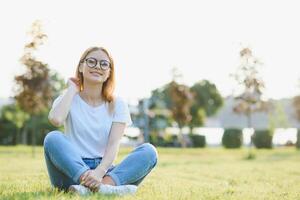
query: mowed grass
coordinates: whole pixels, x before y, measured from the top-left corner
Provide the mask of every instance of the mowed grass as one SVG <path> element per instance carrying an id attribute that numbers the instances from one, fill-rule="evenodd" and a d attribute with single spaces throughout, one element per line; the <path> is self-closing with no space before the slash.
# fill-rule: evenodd
<path id="1" fill-rule="evenodd" d="M 0 199 L 143 199 L 147 200 L 166 199 L 170 200 L 175 199 L 244 199 L 300 199 L 300 152 L 293 148 L 277 148 L 270 150 L 255 150 L 256 159 L 252 160 L 248 160 L 244 159 L 247 154 L 247 149 L 231 150 L 220 148 L 190 149 L 158 148 L 159 156 L 159 161 L 157 167 L 149 175 L 140 186 L 136 195 L 123 197 L 111 196 L 105 196 L 98 194 L 82 197 L 61 192 L 51 190 L 44 160 L 42 147 L 36 148 L 36 156 L 34 159 L 31 154 L 31 147 L 21 146 L 15 147 L 0 147 Z M 130 152 L 131 148 L 121 149 L 116 163 L 120 162 L 124 156 Z"/>

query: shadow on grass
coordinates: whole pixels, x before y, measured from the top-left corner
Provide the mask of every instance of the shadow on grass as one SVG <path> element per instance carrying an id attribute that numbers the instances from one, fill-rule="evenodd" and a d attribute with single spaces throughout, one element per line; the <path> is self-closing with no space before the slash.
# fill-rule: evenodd
<path id="1" fill-rule="evenodd" d="M 273 153 L 266 157 L 267 160 L 284 160 L 292 158 L 290 157 L 294 157 L 297 155 L 294 153 L 288 152 L 290 153 L 284 152 L 275 152 L 277 153 Z"/>
<path id="2" fill-rule="evenodd" d="M 296 152 L 273 152 L 269 154 L 263 154 L 258 151 L 257 150 L 254 154 L 254 155 L 255 156 L 250 159 L 246 158 L 245 160 L 255 160 L 261 162 L 278 161 L 291 160 L 289 159 L 297 158 L 299 157 L 299 153 L 295 151 Z M 272 151 L 271 149 L 270 151 Z"/>

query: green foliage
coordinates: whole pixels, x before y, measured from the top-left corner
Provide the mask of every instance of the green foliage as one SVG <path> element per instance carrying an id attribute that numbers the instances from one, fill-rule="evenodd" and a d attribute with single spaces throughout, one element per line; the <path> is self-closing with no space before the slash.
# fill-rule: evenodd
<path id="1" fill-rule="evenodd" d="M 150 103 L 149 107 L 150 111 L 152 109 L 160 108 L 158 109 L 171 109 L 171 99 L 169 95 L 170 89 L 170 83 L 167 84 L 160 88 L 153 90 L 150 99 Z"/>
<path id="2" fill-rule="evenodd" d="M 2 110 L 1 111 L 2 115 L 1 118 L 5 118 L 6 120 L 10 121 L 15 124 L 15 126 L 19 129 L 23 127 L 25 121 L 29 119 L 29 114 L 26 113 L 21 110 L 19 106 L 14 104 L 10 104 L 10 105 L 3 106 Z"/>
<path id="3" fill-rule="evenodd" d="M 222 137 L 222 143 L 225 148 L 240 148 L 243 143 L 243 137 L 242 130 L 238 129 L 225 129 L 224 133 Z"/>
<path id="4" fill-rule="evenodd" d="M 58 128 L 50 124 L 48 120 L 48 114 L 49 110 L 48 110 L 44 112 L 39 114 L 39 115 L 32 117 L 27 121 L 28 131 L 29 135 L 35 134 L 35 141 L 38 146 L 39 145 L 43 145 L 43 140 L 47 133 L 54 130 L 63 130 L 63 127 Z M 30 138 L 28 138 L 29 144 L 32 144 L 34 141 L 32 141 L 32 137 Z"/>
<path id="5" fill-rule="evenodd" d="M 2 107 L 0 115 L 0 143 L 3 144 L 10 144 L 8 145 L 20 143 L 19 142 L 20 138 L 20 132 L 22 128 L 24 125 L 25 121 L 29 119 L 29 115 L 21 110 L 20 107 L 14 104 L 10 104 Z"/>
<path id="6" fill-rule="evenodd" d="M 199 126 L 203 126 L 205 122 L 206 116 L 205 110 L 203 108 L 199 107 L 198 106 L 194 104 L 191 108 L 191 114 L 192 118 L 190 123 L 189 125 L 191 128 Z"/>
<path id="7" fill-rule="evenodd" d="M 172 118 L 170 110 L 171 108 L 171 100 L 169 94 L 169 83 L 161 88 L 156 89 L 152 91 L 152 94 L 149 100 L 149 125 L 151 130 L 156 131 L 163 129 L 164 129 L 168 126 L 171 126 L 172 121 L 174 121 Z"/>
<path id="8" fill-rule="evenodd" d="M 200 108 L 204 110 L 206 116 L 211 116 L 213 115 L 222 107 L 223 103 L 223 99 L 221 95 L 217 89 L 216 85 L 212 83 L 207 80 L 203 80 L 196 83 L 191 87 L 191 91 L 194 95 L 194 97 L 195 101 L 192 109 L 196 109 L 197 110 Z"/>
<path id="9" fill-rule="evenodd" d="M 49 110 L 47 110 L 34 117 L 29 115 L 21 110 L 14 104 L 4 106 L 1 110 L 0 121 L 0 144 L 11 145 L 21 144 L 21 136 L 28 144 L 32 144 L 33 140 L 32 133 L 33 135 L 35 131 L 35 136 L 36 144 L 41 145 L 43 144 L 43 140 L 46 134 L 51 131 L 58 128 L 53 126 L 48 122 L 48 114 Z M 64 130 L 61 126 L 59 130 Z"/>
<path id="10" fill-rule="evenodd" d="M 0 144 L 3 145 L 10 145 L 15 143 L 16 133 L 17 135 L 17 129 L 16 125 L 12 121 L 8 120 L 5 118 L 1 117 L 0 120 Z"/>
<path id="11" fill-rule="evenodd" d="M 150 135 L 150 143 L 154 145 L 154 146 L 165 147 L 179 147 L 180 145 L 177 135 L 168 134 L 164 134 L 164 136 L 163 137 L 158 134 L 159 133 L 153 132 Z"/>
<path id="12" fill-rule="evenodd" d="M 155 146 L 163 146 L 163 138 L 159 136 L 159 135 L 154 132 L 150 132 L 152 133 L 149 135 L 149 142 Z"/>
<path id="13" fill-rule="evenodd" d="M 195 147 L 205 147 L 206 145 L 206 140 L 205 136 L 201 135 L 189 134 L 189 136 L 192 142 L 194 148 Z"/>
<path id="14" fill-rule="evenodd" d="M 169 134 L 165 134 L 163 138 L 165 148 L 166 147 L 179 147 L 180 145 L 178 138 L 178 136 L 176 135 Z"/>
<path id="15" fill-rule="evenodd" d="M 269 130 L 255 130 L 255 132 L 252 137 L 253 142 L 256 148 L 272 148 L 272 137 L 273 139 L 272 132 Z"/>

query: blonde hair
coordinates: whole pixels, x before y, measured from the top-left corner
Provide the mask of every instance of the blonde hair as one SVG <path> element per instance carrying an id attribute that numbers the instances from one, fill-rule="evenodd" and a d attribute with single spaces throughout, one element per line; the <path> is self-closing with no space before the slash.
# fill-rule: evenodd
<path id="1" fill-rule="evenodd" d="M 91 47 L 86 50 L 85 50 L 80 59 L 77 67 L 75 77 L 79 79 L 80 81 L 80 91 L 82 91 L 84 87 L 83 82 L 84 76 L 83 78 L 83 73 L 79 71 L 80 64 L 81 65 L 84 61 L 85 59 L 88 54 L 94 51 L 100 50 L 104 52 L 108 57 L 110 62 L 110 74 L 108 78 L 103 84 L 101 93 L 103 98 L 105 102 L 109 103 L 109 109 L 112 114 L 114 107 L 114 97 L 113 93 L 115 88 L 115 76 L 114 63 L 112 58 L 110 54 L 105 48 L 101 47 Z"/>

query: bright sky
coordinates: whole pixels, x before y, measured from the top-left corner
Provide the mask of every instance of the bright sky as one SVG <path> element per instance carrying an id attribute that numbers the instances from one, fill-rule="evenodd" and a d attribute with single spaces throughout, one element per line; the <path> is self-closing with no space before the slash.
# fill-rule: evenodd
<path id="1" fill-rule="evenodd" d="M 266 83 L 266 96 L 270 98 L 279 98 L 290 97 L 300 93 L 300 88 L 298 84 L 300 76 L 300 31 L 298 27 L 300 16 L 297 1 L 240 1 L 190 1 L 186 0 L 178 1 L 163 1 L 159 0 L 143 1 L 87 1 L 34 1 L 30 0 L 22 1 L 10 0 L 0 5 L 0 23 L 1 27 L 0 48 L 2 60 L 0 66 L 0 97 L 12 96 L 13 77 L 23 69 L 18 60 L 22 56 L 24 44 L 29 38 L 25 35 L 34 20 L 39 19 L 43 21 L 45 30 L 49 38 L 45 45 L 40 49 L 38 57 L 48 64 L 51 68 L 56 70 L 66 79 L 74 74 L 76 66 L 81 55 L 86 48 L 96 45 L 106 47 L 111 53 L 116 63 L 117 83 L 116 93 L 133 103 L 139 98 L 149 96 L 152 90 L 163 85 L 171 80 L 171 69 L 177 66 L 184 76 L 183 80 L 186 84 L 191 85 L 198 80 L 207 79 L 215 83 L 223 96 L 231 94 L 236 85 L 229 75 L 234 72 L 239 62 L 239 50 L 243 47 L 248 46 L 252 48 L 253 52 L 264 64 L 262 72 Z"/>

